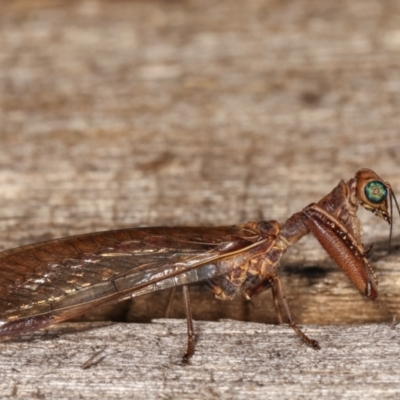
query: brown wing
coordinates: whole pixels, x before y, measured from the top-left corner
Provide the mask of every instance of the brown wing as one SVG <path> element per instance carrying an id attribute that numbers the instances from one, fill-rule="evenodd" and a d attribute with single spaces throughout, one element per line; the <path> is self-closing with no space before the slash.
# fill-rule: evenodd
<path id="1" fill-rule="evenodd" d="M 116 230 L 69 237 L 17 248 L 0 253 L 0 318 L 11 320 L 25 319 L 50 313 L 64 315 L 63 319 L 79 314 L 96 305 L 106 302 L 121 299 L 151 291 L 211 278 L 226 273 L 233 264 L 228 262 L 221 263 L 217 260 L 233 258 L 239 253 L 241 257 L 248 252 L 249 256 L 258 245 L 272 239 L 265 232 L 261 235 L 254 222 L 243 225 L 215 228 L 191 228 L 185 227 L 143 228 Z"/>

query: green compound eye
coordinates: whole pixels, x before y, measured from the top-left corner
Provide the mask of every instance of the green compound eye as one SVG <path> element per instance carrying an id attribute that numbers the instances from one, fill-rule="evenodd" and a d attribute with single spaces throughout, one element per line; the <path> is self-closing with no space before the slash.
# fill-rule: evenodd
<path id="1" fill-rule="evenodd" d="M 366 197 L 370 202 L 375 203 L 380 203 L 385 199 L 386 199 L 388 192 L 386 187 L 383 182 L 377 181 L 370 181 L 365 187 L 364 192 Z"/>

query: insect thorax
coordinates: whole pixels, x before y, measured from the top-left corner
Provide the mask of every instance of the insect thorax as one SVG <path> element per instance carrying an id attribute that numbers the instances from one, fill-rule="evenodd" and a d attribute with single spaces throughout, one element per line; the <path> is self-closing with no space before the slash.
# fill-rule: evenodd
<path id="1" fill-rule="evenodd" d="M 210 289 L 218 300 L 232 300 L 235 296 L 240 295 L 246 298 L 245 293 L 263 285 L 267 286 L 269 281 L 277 274 L 276 270 L 280 259 L 286 249 L 286 245 L 278 237 L 267 251 L 260 249 L 259 253 L 253 256 L 240 265 L 234 267 L 231 271 L 212 280 L 207 283 Z"/>

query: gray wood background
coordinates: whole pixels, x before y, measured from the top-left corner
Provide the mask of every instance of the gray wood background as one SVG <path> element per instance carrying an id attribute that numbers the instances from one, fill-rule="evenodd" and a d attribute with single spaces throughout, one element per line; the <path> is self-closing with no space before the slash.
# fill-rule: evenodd
<path id="1" fill-rule="evenodd" d="M 281 221 L 329 192 L 341 178 L 350 179 L 359 167 L 373 168 L 400 193 L 399 161 L 400 157 L 400 4 L 396 1 L 351 0 L 318 2 L 309 0 L 275 1 L 134 1 L 0 0 L 0 249 L 5 249 L 56 237 L 101 230 L 146 225 L 229 225 L 263 218 Z M 108 322 L 65 324 L 0 345 L 0 397 L 27 398 L 249 398 L 373 398 L 395 398 L 400 392 L 398 327 L 390 322 L 399 317 L 400 222 L 395 218 L 392 252 L 386 253 L 388 226 L 367 212 L 360 212 L 364 230 L 364 244 L 375 243 L 371 261 L 379 276 L 380 297 L 375 303 L 364 300 L 311 238 L 304 239 L 286 254 L 281 266 L 287 296 L 295 317 L 323 347 L 316 353 L 302 345 L 288 328 L 262 324 L 276 322 L 268 292 L 249 304 L 216 302 L 202 287 L 192 287 L 194 315 L 197 320 L 233 319 L 238 321 L 196 322 L 199 333 L 196 355 L 188 367 L 178 365 L 186 343 L 184 321 L 150 320 L 164 316 L 166 292 L 96 311 L 84 319 L 121 321 L 114 326 Z M 99 360 L 85 371 L 79 367 L 100 350 Z M 183 311 L 177 294 L 173 317 L 182 318 Z"/>

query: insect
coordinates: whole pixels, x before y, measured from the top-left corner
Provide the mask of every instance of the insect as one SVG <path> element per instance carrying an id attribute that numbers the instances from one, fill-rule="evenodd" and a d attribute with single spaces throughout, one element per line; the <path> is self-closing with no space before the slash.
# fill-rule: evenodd
<path id="1" fill-rule="evenodd" d="M 297 325 L 291 314 L 278 273 L 279 261 L 287 249 L 307 234 L 311 232 L 359 291 L 368 298 L 374 299 L 378 296 L 376 275 L 366 259 L 367 252 L 361 242 L 361 225 L 356 213 L 360 205 L 392 224 L 392 198 L 400 214 L 399 207 L 391 186 L 370 169 L 361 169 L 347 182 L 342 181 L 327 195 L 318 202 L 309 205 L 282 224 L 275 221 L 249 222 L 241 225 L 211 228 L 203 227 L 160 227 L 124 229 L 73 236 L 20 247 L 0 253 L 0 317 L 5 323 L 0 326 L 0 336 L 14 336 L 24 334 L 74 317 L 102 304 L 120 301 L 147 293 L 182 285 L 188 331 L 188 345 L 184 359 L 188 360 L 194 353 L 194 331 L 187 285 L 204 280 L 217 299 L 229 300 L 238 295 L 247 300 L 267 289 L 271 289 L 279 322 L 286 320 L 304 342 L 314 348 L 319 348 L 318 342 L 308 337 Z"/>

